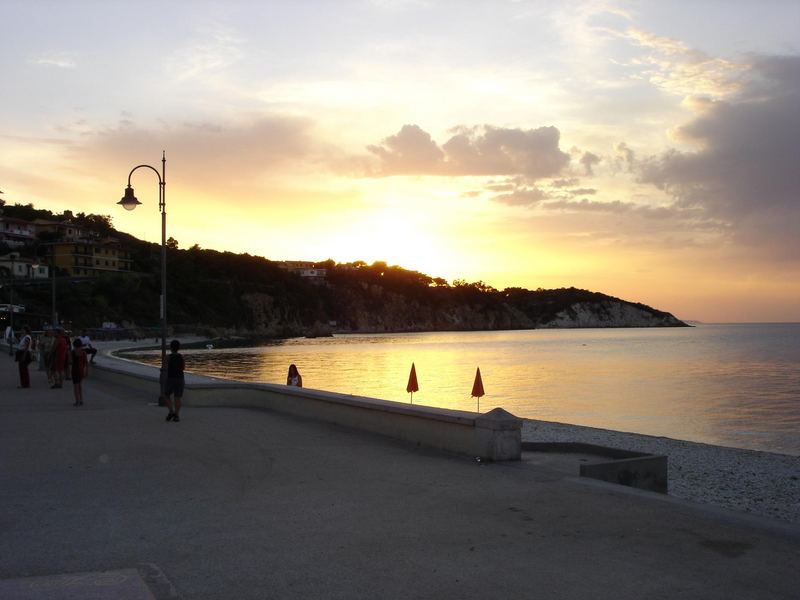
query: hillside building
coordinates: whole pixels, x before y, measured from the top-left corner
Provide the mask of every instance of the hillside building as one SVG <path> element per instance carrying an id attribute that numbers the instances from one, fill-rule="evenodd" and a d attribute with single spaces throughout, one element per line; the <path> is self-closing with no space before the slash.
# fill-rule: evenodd
<path id="1" fill-rule="evenodd" d="M 4 242 L 10 247 L 21 247 L 34 242 L 36 239 L 36 228 L 33 222 L 26 221 L 21 219 L 6 217 L 0 215 L 0 242 Z"/>
<path id="2" fill-rule="evenodd" d="M 53 243 L 52 247 L 54 262 L 57 269 L 65 271 L 72 277 L 94 277 L 105 274 L 117 272 L 129 273 L 132 269 L 132 259 L 129 251 L 123 248 L 119 242 L 113 238 L 107 238 L 103 240 L 92 240 L 84 238 Z"/>
<path id="3" fill-rule="evenodd" d="M 15 279 L 47 279 L 49 276 L 49 269 L 47 265 L 41 264 L 33 259 L 21 256 L 16 252 L 0 256 L 0 276 L 5 279 L 11 277 Z"/>
<path id="4" fill-rule="evenodd" d="M 318 268 L 314 262 L 304 261 L 281 261 L 276 264 L 280 268 L 300 276 L 312 283 L 316 283 L 320 284 L 324 283 L 327 277 L 327 269 L 323 268 Z"/>

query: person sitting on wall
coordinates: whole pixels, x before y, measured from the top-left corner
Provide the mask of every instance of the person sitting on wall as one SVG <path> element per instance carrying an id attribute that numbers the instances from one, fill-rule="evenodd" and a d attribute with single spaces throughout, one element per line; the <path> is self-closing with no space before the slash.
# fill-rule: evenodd
<path id="1" fill-rule="evenodd" d="M 81 340 L 83 349 L 86 355 L 90 357 L 90 361 L 93 365 L 95 356 L 97 353 L 97 349 L 93 348 L 90 338 L 84 329 L 79 339 Z"/>
<path id="2" fill-rule="evenodd" d="M 295 364 L 291 364 L 289 367 L 287 377 L 287 386 L 303 387 L 302 382 L 302 378 Z"/>

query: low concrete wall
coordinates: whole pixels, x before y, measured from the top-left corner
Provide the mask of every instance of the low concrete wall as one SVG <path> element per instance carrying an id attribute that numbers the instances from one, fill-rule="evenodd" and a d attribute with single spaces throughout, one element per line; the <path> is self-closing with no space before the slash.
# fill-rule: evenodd
<path id="1" fill-rule="evenodd" d="M 580 465 L 580 476 L 596 479 L 665 494 L 668 493 L 668 460 L 666 456 L 649 455 L 641 457 L 615 460 L 608 462 Z"/>
<path id="2" fill-rule="evenodd" d="M 608 482 L 665 494 L 668 493 L 668 457 L 621 449 L 576 442 L 524 442 L 521 448 L 526 451 L 592 454 L 611 459 L 611 460 L 579 465 L 579 475 Z"/>
<path id="3" fill-rule="evenodd" d="M 413 405 L 309 389 L 270 384 L 259 384 L 229 381 L 188 375 L 183 402 L 185 406 L 255 408 L 266 409 L 307 418 L 316 419 L 383 435 L 428 447 L 455 452 L 492 461 L 519 460 L 521 456 L 521 432 L 522 420 L 499 408 L 483 414 Z M 154 400 L 158 394 L 158 371 L 153 368 L 121 363 L 119 367 L 104 364 L 93 366 L 91 377 L 135 388 L 151 394 Z"/>

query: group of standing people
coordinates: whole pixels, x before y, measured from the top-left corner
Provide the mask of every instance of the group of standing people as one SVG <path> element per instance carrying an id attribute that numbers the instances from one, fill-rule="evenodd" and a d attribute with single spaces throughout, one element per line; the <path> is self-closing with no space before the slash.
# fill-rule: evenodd
<path id="1" fill-rule="evenodd" d="M 64 328 L 54 328 L 46 331 L 39 341 L 38 348 L 48 380 L 51 389 L 62 388 L 65 377 L 72 381 L 75 400 L 74 406 L 83 406 L 82 380 L 88 375 L 89 355 L 93 363 L 96 352 L 86 334 L 71 340 Z M 33 359 L 33 352 L 36 348 L 30 329 L 26 326 L 20 339 L 15 358 L 19 366 L 20 388 L 30 388 L 30 376 L 27 368 Z"/>
<path id="2" fill-rule="evenodd" d="M 15 357 L 19 366 L 20 388 L 30 388 L 29 364 L 33 361 L 33 350 L 38 350 L 48 377 L 48 383 L 51 389 L 62 388 L 65 377 L 72 381 L 76 407 L 83 405 L 82 381 L 88 374 L 88 364 L 94 360 L 97 350 L 92 347 L 91 342 L 85 332 L 72 340 L 63 328 L 56 328 L 45 331 L 36 348 L 30 329 L 26 326 L 18 344 Z M 171 353 L 167 361 L 167 370 L 163 390 L 164 399 L 168 409 L 166 421 L 179 422 L 182 398 L 184 389 L 184 373 L 185 365 L 183 357 L 179 352 L 181 343 L 177 340 L 173 340 L 170 344 Z M 287 376 L 287 386 L 303 387 L 302 377 L 295 364 L 290 364 Z"/>

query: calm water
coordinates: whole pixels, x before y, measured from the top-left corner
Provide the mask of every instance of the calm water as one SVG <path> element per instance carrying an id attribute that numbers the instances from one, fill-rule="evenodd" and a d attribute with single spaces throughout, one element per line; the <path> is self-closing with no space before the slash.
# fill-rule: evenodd
<path id="1" fill-rule="evenodd" d="M 470 397 L 476 367 L 480 367 L 486 395 L 481 400 L 480 411 L 500 406 L 519 416 L 747 448 L 800 455 L 800 324 L 742 324 L 738 325 L 703 325 L 693 328 L 588 330 L 553 330 L 365 335 L 352 335 L 315 339 L 294 339 L 258 348 L 185 351 L 188 371 L 248 381 L 284 383 L 288 364 L 297 363 L 306 387 L 406 402 L 410 399 L 405 390 L 412 360 L 416 366 L 420 389 L 413 403 L 476 411 L 476 400 Z M 157 355 L 139 356 L 140 360 L 157 361 Z"/>

